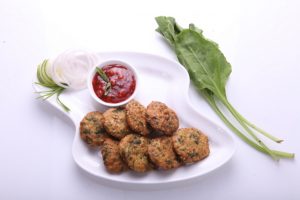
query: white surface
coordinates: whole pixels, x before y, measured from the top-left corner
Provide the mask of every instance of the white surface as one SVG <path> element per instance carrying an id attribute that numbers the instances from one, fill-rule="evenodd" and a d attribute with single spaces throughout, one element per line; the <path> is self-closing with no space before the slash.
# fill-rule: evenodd
<path id="1" fill-rule="evenodd" d="M 190 79 L 188 74 L 184 67 L 174 61 L 155 55 L 142 53 L 124 52 L 115 52 L 107 53 L 98 53 L 99 64 L 106 60 L 110 60 L 110 64 L 117 60 L 117 63 L 130 63 L 130 66 L 135 67 L 138 78 L 135 99 L 145 106 L 154 100 L 164 102 L 171 108 L 175 109 L 179 119 L 179 128 L 193 127 L 198 129 L 205 133 L 209 139 L 210 153 L 208 157 L 203 160 L 192 165 L 183 166 L 177 169 L 166 171 L 151 171 L 144 174 L 139 174 L 129 171 L 117 175 L 113 175 L 107 172 L 97 150 L 94 151 L 87 147 L 86 143 L 80 138 L 79 128 L 80 122 L 85 115 L 89 112 L 98 110 L 103 112 L 109 108 L 104 106 L 94 99 L 90 92 L 94 93 L 93 89 L 87 89 L 80 91 L 76 91 L 64 92 L 59 98 L 70 108 L 70 112 L 65 112 L 57 102 L 55 98 L 50 98 L 46 100 L 54 107 L 52 108 L 60 111 L 72 120 L 76 126 L 72 148 L 73 157 L 78 166 L 91 175 L 93 175 L 98 179 L 99 183 L 106 184 L 116 187 L 127 189 L 140 189 L 149 190 L 167 188 L 171 186 L 181 186 L 188 182 L 194 181 L 224 165 L 232 157 L 235 150 L 235 144 L 233 139 L 230 134 L 220 127 L 197 112 L 190 103 L 189 90 Z M 47 89 L 38 85 L 33 85 L 37 92 L 47 91 Z M 91 84 L 93 78 L 90 78 L 87 84 Z M 106 61 L 102 66 L 107 65 Z M 158 88 L 165 88 L 163 90 Z"/>
<path id="2" fill-rule="evenodd" d="M 140 1 L 136 0 L 120 1 L 113 0 L 107 1 L 45 1 L 31 0 L 25 1 L 5 0 L 0 2 L 0 54 L 1 82 L 0 86 L 1 98 L 0 111 L 1 125 L 0 156 L 1 160 L 0 171 L 0 199 L 124 199 L 128 200 L 147 199 L 260 199 L 299 199 L 300 167 L 298 157 L 300 153 L 299 137 L 300 105 L 300 72 L 299 65 L 300 1 L 190 1 Z M 234 106 L 249 119 L 278 137 L 285 139 L 284 143 L 279 145 L 267 142 L 274 148 L 295 152 L 297 157 L 293 160 L 282 160 L 278 163 L 255 151 L 234 136 L 237 142 L 237 150 L 232 160 L 224 166 L 200 180 L 181 187 L 154 191 L 130 191 L 104 186 L 78 168 L 71 157 L 71 149 L 74 133 L 72 122 L 46 104 L 36 99 L 31 83 L 37 64 L 45 58 L 50 57 L 70 48 L 83 48 L 99 51 L 138 51 L 157 54 L 176 60 L 174 54 L 155 31 L 156 25 L 153 18 L 158 15 L 173 15 L 183 27 L 192 22 L 203 29 L 206 36 L 218 42 L 222 50 L 232 65 L 233 72 L 227 85 L 228 97 Z M 223 126 L 221 122 L 200 97 L 192 101 L 201 112 Z"/>

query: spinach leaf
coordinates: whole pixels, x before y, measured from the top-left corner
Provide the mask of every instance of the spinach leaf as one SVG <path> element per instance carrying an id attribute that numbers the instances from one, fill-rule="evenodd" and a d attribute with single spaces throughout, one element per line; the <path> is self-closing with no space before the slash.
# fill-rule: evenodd
<path id="1" fill-rule="evenodd" d="M 186 29 L 181 32 L 176 38 L 175 48 L 177 56 L 181 64 L 183 64 L 187 69 L 190 75 L 193 82 L 199 90 L 208 89 L 218 96 L 222 95 L 226 96 L 225 87 L 228 78 L 231 72 L 231 65 L 227 61 L 225 57 L 216 44 L 205 39 L 201 33 L 195 31 L 190 29 Z"/>
<path id="2" fill-rule="evenodd" d="M 158 32 L 164 36 L 166 40 L 170 43 L 171 46 L 174 46 L 175 42 L 176 35 L 181 32 L 182 28 L 176 23 L 174 18 L 170 17 L 167 17 L 161 16 L 156 18 L 156 21 L 159 26 L 156 30 Z"/>
<path id="3" fill-rule="evenodd" d="M 286 158 L 293 158 L 294 154 L 269 149 L 264 143 L 254 132 L 254 130 L 262 134 L 272 140 L 279 143 L 282 141 L 259 128 L 245 118 L 231 105 L 226 96 L 226 84 L 231 72 L 231 64 L 228 62 L 216 43 L 205 38 L 201 29 L 197 28 L 194 24 L 190 24 L 188 29 L 181 28 L 172 17 L 159 16 L 155 18 L 159 28 L 155 30 L 160 33 L 169 43 L 174 50 L 180 63 L 186 68 L 190 76 L 191 81 L 195 86 L 197 90 L 206 100 L 223 122 L 245 142 L 257 150 L 269 155 L 274 159 L 278 161 L 279 157 Z M 228 110 L 234 118 L 236 122 L 242 127 L 237 129 L 237 126 L 233 124 L 232 119 L 226 116 L 219 107 L 220 105 Z M 247 137 L 244 133 L 244 130 L 248 135 Z"/>

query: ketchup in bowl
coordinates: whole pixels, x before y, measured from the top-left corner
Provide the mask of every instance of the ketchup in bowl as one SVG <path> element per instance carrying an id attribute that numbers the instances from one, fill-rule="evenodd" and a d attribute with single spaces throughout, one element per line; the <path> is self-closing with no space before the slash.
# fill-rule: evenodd
<path id="1" fill-rule="evenodd" d="M 124 101 L 130 97 L 134 92 L 136 88 L 136 80 L 134 72 L 128 67 L 124 65 L 120 64 L 108 64 L 100 68 L 98 68 L 92 80 L 92 86 L 95 93 L 98 98 L 105 102 L 110 103 L 118 103 Z"/>

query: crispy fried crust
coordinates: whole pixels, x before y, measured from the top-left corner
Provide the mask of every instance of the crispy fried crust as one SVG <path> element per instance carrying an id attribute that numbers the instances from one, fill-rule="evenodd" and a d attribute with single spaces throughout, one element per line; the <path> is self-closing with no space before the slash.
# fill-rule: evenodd
<path id="1" fill-rule="evenodd" d="M 164 136 L 165 137 L 162 137 L 151 139 L 148 147 L 148 151 L 149 157 L 154 164 L 161 169 L 167 170 L 169 169 L 176 168 L 180 166 L 180 164 L 177 159 L 176 156 L 175 152 L 173 150 L 172 138 Z"/>
<path id="2" fill-rule="evenodd" d="M 137 101 L 132 100 L 124 107 L 110 108 L 103 113 L 96 111 L 88 113 L 81 121 L 79 130 L 81 139 L 91 147 L 100 149 L 105 167 L 109 173 L 120 173 L 127 169 L 142 173 L 154 169 L 169 170 L 185 164 L 193 163 L 201 160 L 208 156 L 210 152 L 208 140 L 208 137 L 199 130 L 194 128 L 184 128 L 178 129 L 179 125 L 179 121 L 176 113 L 165 104 L 157 101 L 151 102 L 146 108 Z"/>
<path id="3" fill-rule="evenodd" d="M 142 136 L 135 134 L 129 134 L 122 139 L 119 144 L 120 153 L 123 159 L 127 164 L 128 167 L 133 170 L 137 172 L 145 172 L 151 169 L 151 164 L 148 159 L 148 139 Z"/>
<path id="4" fill-rule="evenodd" d="M 205 135 L 200 131 L 194 128 L 184 128 L 177 130 L 175 134 L 172 136 L 173 144 L 175 152 L 179 155 L 180 159 L 185 163 L 192 163 L 203 159 L 209 155 L 210 149 L 209 151 L 208 137 Z"/>
<path id="5" fill-rule="evenodd" d="M 107 135 L 106 134 L 103 123 L 104 119 L 102 113 L 97 111 L 93 112 L 91 112 L 86 115 L 82 120 L 80 123 L 80 136 L 82 140 L 86 142 L 89 146 L 94 148 L 102 145 Z"/>
<path id="6" fill-rule="evenodd" d="M 127 122 L 130 128 L 135 132 L 145 136 L 149 134 L 150 132 L 147 126 L 146 117 L 146 108 L 138 102 L 136 100 L 132 100 L 126 105 L 125 109 L 126 109 Z"/>
<path id="7" fill-rule="evenodd" d="M 119 173 L 126 169 L 126 166 L 122 159 L 120 155 L 118 141 L 113 140 L 109 138 L 106 138 L 101 149 L 101 152 L 104 164 L 107 170 L 112 173 Z"/>
<path id="8" fill-rule="evenodd" d="M 120 107 L 116 108 L 111 108 L 106 111 L 103 113 L 104 119 L 104 126 L 107 133 L 114 137 L 118 139 L 120 139 L 124 137 L 131 132 L 127 123 L 126 117 L 126 113 L 124 108 Z"/>
<path id="9" fill-rule="evenodd" d="M 179 126 L 179 122 L 178 118 L 176 114 L 173 110 L 169 108 L 163 103 L 155 101 L 152 101 L 147 107 L 146 113 L 146 117 L 147 121 L 154 130 L 165 134 L 166 135 L 171 135 L 177 130 Z"/>

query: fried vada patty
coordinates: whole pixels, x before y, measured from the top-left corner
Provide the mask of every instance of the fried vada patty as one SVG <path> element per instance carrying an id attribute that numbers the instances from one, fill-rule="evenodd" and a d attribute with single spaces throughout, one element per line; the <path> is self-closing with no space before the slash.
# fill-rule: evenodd
<path id="1" fill-rule="evenodd" d="M 183 162 L 187 164 L 189 163 L 193 163 L 195 162 L 203 159 L 209 155 L 210 149 L 209 151 L 208 137 L 205 135 L 200 131 L 194 128 L 182 128 L 178 130 L 177 130 L 172 137 L 174 150 Z"/>
<path id="2" fill-rule="evenodd" d="M 151 169 L 151 164 L 148 159 L 148 139 L 144 137 L 137 134 L 130 134 L 121 139 L 121 140 L 119 144 L 120 153 L 123 159 L 126 163 L 128 167 L 134 171 L 139 172 L 145 172 Z"/>
<path id="3" fill-rule="evenodd" d="M 130 128 L 135 132 L 145 136 L 149 134 L 150 132 L 147 125 L 146 116 L 146 108 L 136 100 L 131 100 L 126 106 L 125 108 L 126 112 L 127 122 Z"/>
<path id="4" fill-rule="evenodd" d="M 103 143 L 103 145 L 101 149 L 102 159 L 103 157 L 103 162 L 107 170 L 112 173 L 119 173 L 121 172 L 127 168 L 120 155 L 119 148 L 119 142 L 114 140 L 110 138 L 106 138 Z"/>
<path id="5" fill-rule="evenodd" d="M 103 121 L 104 119 L 102 113 L 97 111 L 95 111 L 87 114 L 86 115 L 82 120 L 80 123 L 80 135 L 81 139 L 87 143 L 90 147 L 98 147 L 102 145 L 106 137 L 106 133 L 104 128 Z"/>
<path id="6" fill-rule="evenodd" d="M 117 108 L 111 108 L 107 110 L 103 113 L 104 119 L 104 126 L 107 133 L 114 137 L 118 139 L 120 139 L 124 137 L 131 132 L 127 123 L 126 116 L 126 112 L 124 108 L 123 107 L 119 107 Z"/>
<path id="7" fill-rule="evenodd" d="M 178 129 L 179 125 L 179 121 L 177 115 L 173 110 L 169 108 L 163 103 L 157 101 L 153 101 L 147 106 L 146 113 L 146 117 L 147 121 L 154 130 L 162 133 L 166 135 L 171 135 Z"/>
<path id="8" fill-rule="evenodd" d="M 148 151 L 149 157 L 154 164 L 161 169 L 167 170 L 169 169 L 176 168 L 180 166 L 180 164 L 177 159 L 176 155 L 173 149 L 172 139 L 173 138 L 164 136 L 165 137 L 161 137 L 155 138 L 150 140 L 148 147 Z"/>

